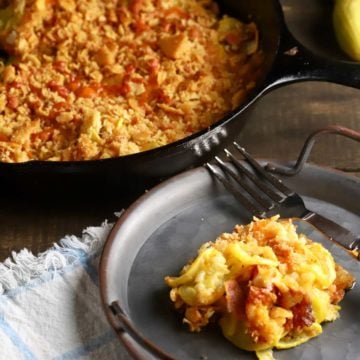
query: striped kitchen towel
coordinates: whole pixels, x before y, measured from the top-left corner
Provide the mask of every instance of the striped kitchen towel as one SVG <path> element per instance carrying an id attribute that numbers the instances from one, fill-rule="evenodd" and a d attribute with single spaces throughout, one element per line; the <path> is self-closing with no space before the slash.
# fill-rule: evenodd
<path id="1" fill-rule="evenodd" d="M 101 307 L 98 284 L 98 275 L 97 271 L 100 254 L 106 237 L 113 225 L 105 223 L 98 227 L 90 227 L 84 230 L 82 237 L 67 236 L 62 239 L 52 248 L 36 256 L 25 249 L 17 253 L 0 265 L 0 359 L 13 360 L 23 359 L 30 360 L 54 359 L 58 360 L 79 359 L 129 359 L 130 357 L 119 341 L 106 319 Z"/>

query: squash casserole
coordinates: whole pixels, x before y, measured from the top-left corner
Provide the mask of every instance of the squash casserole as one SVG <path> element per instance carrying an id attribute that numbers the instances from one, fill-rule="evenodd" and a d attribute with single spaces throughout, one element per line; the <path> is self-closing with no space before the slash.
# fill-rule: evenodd
<path id="1" fill-rule="evenodd" d="M 255 86 L 262 62 L 258 31 L 254 23 L 244 24 L 234 18 L 219 14 L 217 4 L 210 0 L 18 0 L 10 1 L 2 0 L 0 4 L 0 46 L 10 57 L 0 63 L 0 162 L 23 162 L 32 160 L 68 161 L 110 158 L 144 151 L 176 141 L 207 127 L 240 104 Z"/>
<path id="2" fill-rule="evenodd" d="M 234 344 L 244 350 L 255 351 L 259 359 L 272 359 L 272 348 L 285 349 L 294 347 L 322 333 L 322 322 L 335 320 L 339 315 L 339 303 L 342 299 L 346 289 L 352 288 L 355 278 L 335 262 L 331 254 L 319 243 L 313 242 L 304 235 L 298 235 L 295 227 L 291 220 L 280 220 L 277 216 L 268 219 L 256 220 L 245 226 L 237 225 L 232 233 L 225 233 L 219 236 L 215 242 L 208 242 L 201 246 L 195 259 L 183 268 L 179 277 L 166 277 L 165 282 L 171 287 L 170 296 L 176 308 L 183 313 L 183 322 L 187 324 L 191 331 L 199 331 L 211 321 L 218 321 L 224 336 Z"/>

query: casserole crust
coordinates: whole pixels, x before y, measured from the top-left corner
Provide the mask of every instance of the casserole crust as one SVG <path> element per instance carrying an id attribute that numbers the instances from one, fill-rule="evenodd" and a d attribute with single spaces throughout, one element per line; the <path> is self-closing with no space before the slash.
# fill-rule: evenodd
<path id="1" fill-rule="evenodd" d="M 255 23 L 244 24 L 233 18 L 220 16 L 216 3 L 206 0 L 131 0 L 127 1 L 73 0 L 14 0 L 9 6 L 7 1 L 0 2 L 2 23 L 0 30 L 0 45 L 11 57 L 9 62 L 0 64 L 0 162 L 22 162 L 33 160 L 67 161 L 108 158 L 140 152 L 176 141 L 207 127 L 238 106 L 255 86 L 262 62 L 262 54 L 258 48 L 259 36 Z"/>

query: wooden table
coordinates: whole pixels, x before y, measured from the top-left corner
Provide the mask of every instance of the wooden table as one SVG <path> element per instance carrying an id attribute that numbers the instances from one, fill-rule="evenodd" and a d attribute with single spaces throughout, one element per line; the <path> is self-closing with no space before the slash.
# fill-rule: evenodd
<path id="1" fill-rule="evenodd" d="M 360 91 L 354 89 L 326 83 L 306 82 L 287 86 L 274 91 L 264 97 L 259 101 L 242 133 L 238 137 L 238 141 L 257 157 L 295 160 L 306 137 L 313 131 L 328 124 L 338 124 L 360 130 Z M 80 201 L 75 197 L 70 200 L 63 201 L 54 194 L 53 198 L 45 200 L 30 199 L 6 193 L 6 188 L 1 196 L 0 215 L 0 262 L 12 253 L 26 247 L 35 254 L 48 248 L 66 234 L 80 235 L 84 227 L 101 224 L 107 218 L 110 222 L 115 219 L 114 212 L 126 207 L 140 194 L 124 195 L 119 192 L 108 198 L 94 200 L 91 195 Z M 289 26 L 294 35 L 312 50 L 320 54 L 335 57 L 343 57 L 336 45 L 331 29 L 329 13 L 330 2 L 315 0 L 305 0 L 301 1 L 282 0 Z M 339 168 L 360 177 L 360 144 L 336 135 L 322 137 L 314 148 L 311 161 L 318 164 Z"/>

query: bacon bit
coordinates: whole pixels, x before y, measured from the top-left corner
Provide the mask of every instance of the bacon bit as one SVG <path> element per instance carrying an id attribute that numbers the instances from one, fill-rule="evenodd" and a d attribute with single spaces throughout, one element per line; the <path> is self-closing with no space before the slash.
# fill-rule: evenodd
<path id="1" fill-rule="evenodd" d="M 52 65 L 54 69 L 60 72 L 65 72 L 66 70 L 66 62 L 62 61 L 54 61 Z"/>
<path id="2" fill-rule="evenodd" d="M 310 300 L 304 298 L 300 303 L 294 306 L 291 310 L 292 311 L 294 316 L 293 319 L 293 326 L 296 330 L 300 330 L 304 327 L 308 327 L 312 325 L 315 321 Z"/>
<path id="3" fill-rule="evenodd" d="M 62 86 L 58 86 L 60 87 L 57 90 L 57 92 L 61 97 L 66 98 L 69 96 L 69 91 L 66 87 Z"/>
<path id="4" fill-rule="evenodd" d="M 105 94 L 107 94 L 111 96 L 120 96 L 118 95 L 125 97 L 130 93 L 131 89 L 129 82 L 130 81 L 128 76 L 125 76 L 122 83 L 119 85 L 108 85 L 104 87 Z"/>
<path id="5" fill-rule="evenodd" d="M 240 315 L 244 313 L 245 300 L 244 293 L 242 289 L 236 280 L 230 280 L 225 282 L 225 296 L 226 300 L 227 310 L 229 313 L 233 313 L 237 315 L 240 319 Z"/>
<path id="6" fill-rule="evenodd" d="M 73 92 L 74 92 L 80 88 L 81 84 L 80 80 L 78 79 L 73 79 L 69 81 L 66 85 L 69 90 Z"/>
<path id="7" fill-rule="evenodd" d="M 49 89 L 53 91 L 57 89 L 56 88 L 58 87 L 58 84 L 53 80 L 51 80 L 47 85 Z"/>
<path id="8" fill-rule="evenodd" d="M 2 133 L 0 133 L 0 140 L 1 142 L 5 142 L 9 141 L 9 137 L 6 135 Z"/>
<path id="9" fill-rule="evenodd" d="M 152 94 L 155 99 L 160 102 L 167 103 L 165 104 L 170 104 L 172 102 L 170 97 L 167 95 L 165 93 L 162 89 L 156 89 Z"/>
<path id="10" fill-rule="evenodd" d="M 91 82 L 89 86 L 91 87 L 98 92 L 101 92 L 103 89 L 103 85 L 101 83 L 95 82 Z"/>
<path id="11" fill-rule="evenodd" d="M 127 95 L 130 93 L 131 89 L 130 85 L 128 81 L 124 81 L 121 85 L 119 89 L 119 94 L 125 97 Z"/>
<path id="12" fill-rule="evenodd" d="M 66 98 L 69 96 L 69 90 L 65 87 L 61 85 L 58 85 L 55 81 L 51 80 L 47 85 L 48 86 L 50 90 L 57 92 L 61 97 Z"/>
<path id="13" fill-rule="evenodd" d="M 149 29 L 149 27 L 146 23 L 139 19 L 140 20 L 136 20 L 135 23 L 131 24 L 132 29 L 135 31 L 136 35 L 138 35 Z"/>
<path id="14" fill-rule="evenodd" d="M 250 267 L 249 280 L 252 279 L 254 279 L 259 273 L 259 269 L 258 265 L 254 265 Z"/>
<path id="15" fill-rule="evenodd" d="M 40 96 L 42 95 L 41 90 L 41 88 L 36 87 L 30 84 L 29 86 L 32 93 L 37 94 L 35 95 Z"/>
<path id="16" fill-rule="evenodd" d="M 136 18 L 137 17 L 138 17 L 140 13 L 142 5 L 143 5 L 143 0 L 131 0 L 129 5 L 128 7 L 131 13 L 132 12 Z"/>
<path id="17" fill-rule="evenodd" d="M 133 117 L 131 120 L 131 125 L 134 125 L 138 124 L 138 118 L 137 117 Z"/>
<path id="18" fill-rule="evenodd" d="M 125 6 L 122 6 L 117 9 L 117 16 L 119 20 L 120 23 L 126 23 L 129 17 L 127 10 Z"/>
<path id="19" fill-rule="evenodd" d="M 6 86 L 7 90 L 14 89 L 20 89 L 23 84 L 17 81 L 12 81 L 12 82 L 7 84 Z"/>
<path id="20" fill-rule="evenodd" d="M 150 74 L 149 79 L 148 77 L 147 85 L 149 88 L 149 90 L 157 88 L 158 84 L 158 78 L 157 74 Z"/>

